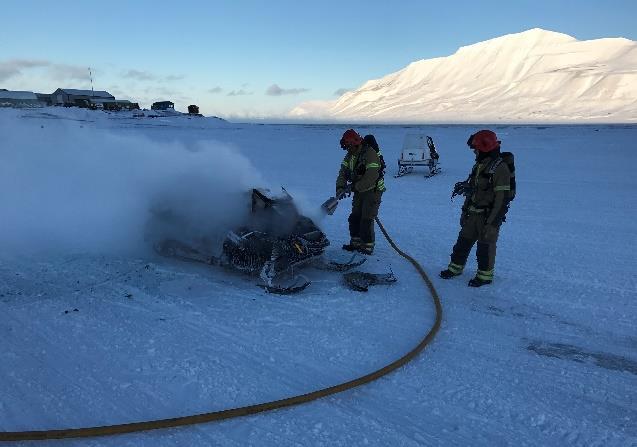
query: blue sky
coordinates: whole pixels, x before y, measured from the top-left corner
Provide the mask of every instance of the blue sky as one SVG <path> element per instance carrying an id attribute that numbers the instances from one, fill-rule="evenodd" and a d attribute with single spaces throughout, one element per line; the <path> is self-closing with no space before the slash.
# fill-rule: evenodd
<path id="1" fill-rule="evenodd" d="M 481 1 L 324 1 L 318 2 L 288 1 L 135 1 L 113 0 L 102 2 L 62 0 L 51 1 L 5 0 L 2 4 L 2 25 L 0 29 L 0 88 L 51 92 L 57 87 L 90 88 L 87 67 L 92 67 L 95 89 L 108 90 L 119 98 L 137 100 L 145 108 L 154 100 L 172 99 L 182 111 L 190 103 L 199 104 L 203 113 L 227 117 L 269 117 L 281 115 L 302 101 L 335 99 L 338 91 L 357 88 L 367 80 L 381 77 L 404 67 L 412 61 L 453 54 L 459 47 L 502 35 L 537 27 L 565 33 L 582 40 L 606 37 L 625 37 L 637 41 L 637 1 L 561 1 L 557 0 Z"/>

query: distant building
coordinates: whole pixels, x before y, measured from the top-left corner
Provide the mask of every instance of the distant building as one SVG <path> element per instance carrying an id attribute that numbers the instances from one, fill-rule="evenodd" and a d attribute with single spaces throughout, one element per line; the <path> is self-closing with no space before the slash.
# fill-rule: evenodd
<path id="1" fill-rule="evenodd" d="M 35 93 L 28 91 L 11 91 L 2 89 L 4 90 L 0 90 L 0 107 L 13 107 L 20 108 L 39 107 L 43 107 L 45 104 L 39 100 Z"/>
<path id="2" fill-rule="evenodd" d="M 128 100 L 104 100 L 102 104 L 104 110 L 112 111 L 129 110 L 139 110 L 140 108 L 138 103 L 134 103 Z"/>
<path id="3" fill-rule="evenodd" d="M 104 100 L 114 100 L 116 97 L 105 91 L 80 90 L 74 89 L 60 89 L 60 88 L 51 94 L 52 98 L 52 105 L 67 106 L 91 107 L 91 105 L 98 108 L 102 108 Z"/>
<path id="4" fill-rule="evenodd" d="M 35 93 L 37 97 L 43 104 L 47 106 L 51 106 L 53 105 L 53 101 L 52 96 L 51 94 Z"/>
<path id="5" fill-rule="evenodd" d="M 174 110 L 174 103 L 169 101 L 160 101 L 152 104 L 151 109 L 154 110 Z"/>

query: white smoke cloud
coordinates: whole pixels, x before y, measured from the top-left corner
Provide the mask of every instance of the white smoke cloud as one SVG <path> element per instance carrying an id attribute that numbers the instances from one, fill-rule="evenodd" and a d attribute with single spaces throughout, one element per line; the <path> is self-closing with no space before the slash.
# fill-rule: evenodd
<path id="1" fill-rule="evenodd" d="M 246 158 L 233 149 L 214 142 L 202 142 L 189 146 L 176 142 L 155 142 L 141 136 L 119 135 L 111 131 L 54 122 L 43 124 L 3 118 L 0 122 L 0 134 L 4 136 L 0 149 L 0 207 L 2 214 L 0 221 L 0 243 L 5 254 L 17 254 L 42 250 L 64 253 L 74 251 L 99 252 L 139 252 L 149 246 L 144 239 L 152 209 L 170 210 L 183 218 L 178 229 L 182 237 L 195 238 L 206 236 L 219 238 L 230 228 L 242 220 L 249 206 L 245 193 L 252 187 L 265 184 Z"/>

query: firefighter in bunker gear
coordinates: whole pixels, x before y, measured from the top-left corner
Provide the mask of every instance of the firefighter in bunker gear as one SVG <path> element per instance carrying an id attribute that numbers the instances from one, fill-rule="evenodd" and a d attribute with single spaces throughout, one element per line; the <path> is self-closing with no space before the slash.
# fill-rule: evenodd
<path id="1" fill-rule="evenodd" d="M 350 240 L 349 244 L 343 245 L 343 249 L 350 251 L 358 251 L 364 254 L 372 254 L 374 250 L 375 239 L 374 222 L 380 206 L 382 195 L 386 188 L 381 173 L 381 164 L 378 153 L 372 145 L 366 144 L 363 138 L 353 129 L 349 129 L 343 135 L 340 142 L 342 149 L 347 151 L 340 168 L 336 183 L 336 196 L 340 196 L 350 188 L 353 195 L 352 210 L 348 220 L 349 224 Z"/>
<path id="2" fill-rule="evenodd" d="M 468 285 L 472 287 L 478 287 L 492 283 L 494 275 L 496 248 L 499 231 L 505 215 L 511 192 L 511 173 L 507 164 L 501 162 L 500 151 L 500 144 L 495 133 L 489 130 L 482 130 L 470 136 L 467 143 L 476 155 L 476 161 L 466 183 L 470 188 L 464 203 L 460 219 L 460 230 L 458 238 L 451 255 L 451 261 L 446 270 L 440 271 L 440 278 L 449 279 L 458 276 L 462 273 L 472 247 L 477 242 L 476 254 L 478 265 L 478 270 L 474 278 L 469 281 Z"/>

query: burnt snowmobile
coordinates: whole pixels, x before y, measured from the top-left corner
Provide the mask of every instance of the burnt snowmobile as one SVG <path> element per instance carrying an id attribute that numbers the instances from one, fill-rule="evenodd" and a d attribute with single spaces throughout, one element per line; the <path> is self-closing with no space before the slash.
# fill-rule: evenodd
<path id="1" fill-rule="evenodd" d="M 253 275 L 258 275 L 263 282 L 261 286 L 268 292 L 282 294 L 291 294 L 305 289 L 311 282 L 302 275 L 297 275 L 294 270 L 311 262 L 318 268 L 340 271 L 344 271 L 362 264 L 366 260 L 361 257 L 354 257 L 343 262 L 325 262 L 320 259 L 330 242 L 325 235 L 312 220 L 299 212 L 291 196 L 283 188 L 281 195 L 275 196 L 268 190 L 255 188 L 250 192 L 248 221 L 238 228 L 227 232 L 223 241 L 220 255 L 212 254 L 210 241 L 186 242 L 172 238 L 157 240 L 153 243 L 155 251 L 164 256 L 222 266 Z M 176 218 L 165 211 L 154 211 L 155 217 L 163 220 Z"/>

